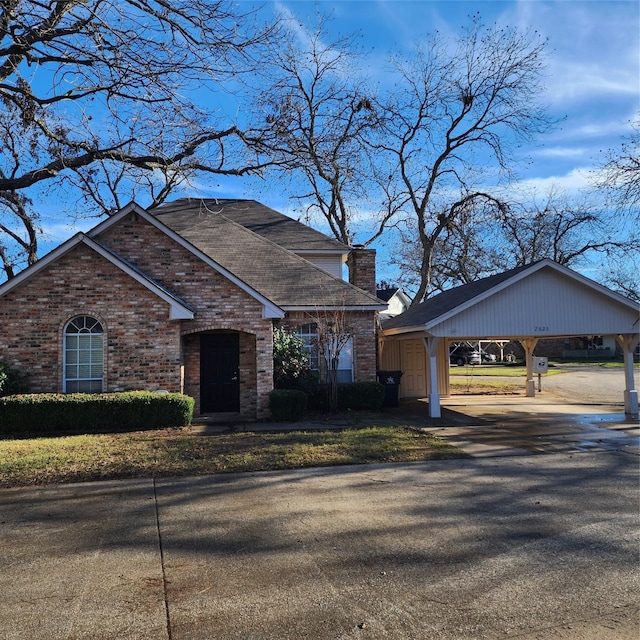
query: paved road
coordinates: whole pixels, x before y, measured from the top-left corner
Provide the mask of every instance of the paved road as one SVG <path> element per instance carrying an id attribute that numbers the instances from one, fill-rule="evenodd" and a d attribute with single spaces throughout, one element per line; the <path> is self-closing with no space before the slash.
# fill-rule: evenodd
<path id="1" fill-rule="evenodd" d="M 620 369 L 607 368 L 599 366 L 577 366 L 569 367 L 567 373 L 542 377 L 542 395 L 549 393 L 555 396 L 574 402 L 593 404 L 619 404 L 623 406 L 624 400 L 625 378 L 624 371 Z M 636 368 L 635 375 L 636 389 L 640 383 L 640 373 Z"/>
<path id="2" fill-rule="evenodd" d="M 638 458 L 625 452 L 601 452 L 477 459 L 406 465 L 386 465 L 156 481 L 109 482 L 0 492 L 0 637 L 4 640 L 134 640 L 300 640 L 402 639 L 637 640 L 639 629 L 640 578 L 638 568 Z"/>
<path id="3" fill-rule="evenodd" d="M 449 427 L 462 444 L 479 456 L 473 459 L 401 465 L 382 465 L 199 478 L 110 482 L 0 491 L 0 639 L 5 640 L 379 640 L 497 640 L 637 640 L 640 633 L 639 458 L 632 434 L 637 425 L 609 421 L 612 406 L 580 405 L 517 398 L 494 404 L 467 405 L 467 426 Z M 585 448 L 581 426 L 596 420 L 596 428 L 613 436 Z M 473 412 L 496 412 L 497 421 L 476 418 Z M 522 445 L 529 436 L 532 450 Z M 512 438 L 520 426 L 522 438 Z"/>

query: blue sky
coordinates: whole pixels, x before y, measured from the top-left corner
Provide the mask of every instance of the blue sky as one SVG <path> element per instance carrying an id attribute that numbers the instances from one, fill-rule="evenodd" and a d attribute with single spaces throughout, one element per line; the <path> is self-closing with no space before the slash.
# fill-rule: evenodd
<path id="1" fill-rule="evenodd" d="M 615 146 L 623 134 L 629 131 L 629 122 L 640 111 L 640 1 L 564 0 L 560 1 L 532 0 L 511 1 L 479 0 L 473 2 L 449 0 L 347 0 L 338 2 L 296 0 L 264 3 L 262 11 L 267 18 L 273 13 L 286 12 L 296 16 L 302 28 L 313 30 L 316 20 L 316 10 L 333 13 L 332 29 L 338 34 L 361 32 L 363 47 L 372 47 L 370 69 L 380 73 L 382 83 L 390 51 L 408 51 L 426 34 L 436 29 L 442 34 L 455 33 L 468 21 L 468 16 L 479 10 L 484 22 L 534 29 L 548 40 L 548 51 L 545 100 L 552 116 L 565 119 L 557 129 L 521 152 L 533 160 L 521 174 L 522 181 L 541 190 L 552 182 L 573 192 L 586 184 L 585 176 L 601 156 L 601 151 Z M 255 198 L 286 213 L 292 212 L 277 185 L 239 180 L 208 180 L 194 185 L 188 195 Z M 57 244 L 79 229 L 55 224 L 47 227 L 49 239 Z M 82 228 L 93 226 L 83 221 Z M 245 0 L 241 5 L 256 4 Z"/>
<path id="2" fill-rule="evenodd" d="M 570 189 L 584 185 L 584 173 L 597 161 L 601 150 L 614 146 L 624 132 L 628 131 L 628 123 L 640 110 L 640 5 L 638 1 L 526 0 L 515 2 L 496 1 L 365 0 L 310 2 L 300 1 L 271 3 L 272 10 L 287 9 L 312 27 L 316 5 L 333 12 L 336 32 L 361 31 L 364 45 L 372 45 L 372 68 L 385 69 L 390 49 L 408 51 L 426 34 L 436 29 L 442 33 L 455 34 L 471 14 L 479 11 L 485 22 L 535 29 L 548 40 L 547 92 L 544 97 L 553 116 L 565 119 L 556 130 L 522 152 L 534 160 L 522 177 L 538 185 L 552 180 Z"/>

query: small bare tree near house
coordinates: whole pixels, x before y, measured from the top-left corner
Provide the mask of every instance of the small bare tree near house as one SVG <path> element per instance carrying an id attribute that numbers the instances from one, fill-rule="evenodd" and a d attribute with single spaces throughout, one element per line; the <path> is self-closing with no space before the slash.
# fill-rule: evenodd
<path id="1" fill-rule="evenodd" d="M 352 340 L 353 336 L 353 329 L 349 323 L 349 319 L 344 306 L 327 309 L 318 310 L 311 318 L 317 329 L 316 340 L 316 345 L 318 352 L 322 358 L 325 366 L 324 372 L 327 386 L 329 411 L 334 412 L 338 409 L 338 374 L 341 357 Z"/>

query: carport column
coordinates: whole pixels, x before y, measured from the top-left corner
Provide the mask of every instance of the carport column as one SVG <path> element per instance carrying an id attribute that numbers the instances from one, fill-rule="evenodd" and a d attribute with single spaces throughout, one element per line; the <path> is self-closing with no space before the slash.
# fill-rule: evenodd
<path id="1" fill-rule="evenodd" d="M 534 337 L 521 340 L 520 341 L 525 351 L 526 363 L 526 397 L 535 397 L 535 381 L 533 377 L 533 352 L 538 342 L 538 338 L 532 338 Z"/>
<path id="2" fill-rule="evenodd" d="M 634 359 L 633 354 L 640 340 L 640 334 L 625 334 L 616 337 L 618 344 L 622 347 L 624 356 L 625 384 L 624 398 L 625 408 L 625 414 L 634 416 L 639 414 L 638 393 L 635 388 L 634 377 Z"/>
<path id="3" fill-rule="evenodd" d="M 438 380 L 437 357 L 437 348 L 441 338 L 434 337 L 423 338 L 429 364 L 429 382 L 428 397 L 429 403 L 428 405 L 429 417 L 436 418 L 441 417 L 441 410 Z"/>

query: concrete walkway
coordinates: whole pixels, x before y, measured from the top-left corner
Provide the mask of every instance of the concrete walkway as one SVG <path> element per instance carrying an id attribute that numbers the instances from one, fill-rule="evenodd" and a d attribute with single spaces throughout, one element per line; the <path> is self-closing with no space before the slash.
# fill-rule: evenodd
<path id="1" fill-rule="evenodd" d="M 640 628 L 639 513 L 639 458 L 627 449 L 598 449 L 398 465 L 381 465 L 198 478 L 110 482 L 0 491 L 0 637 L 4 640 L 98 639 L 131 640 L 441 639 L 610 640 L 637 639 Z"/>

